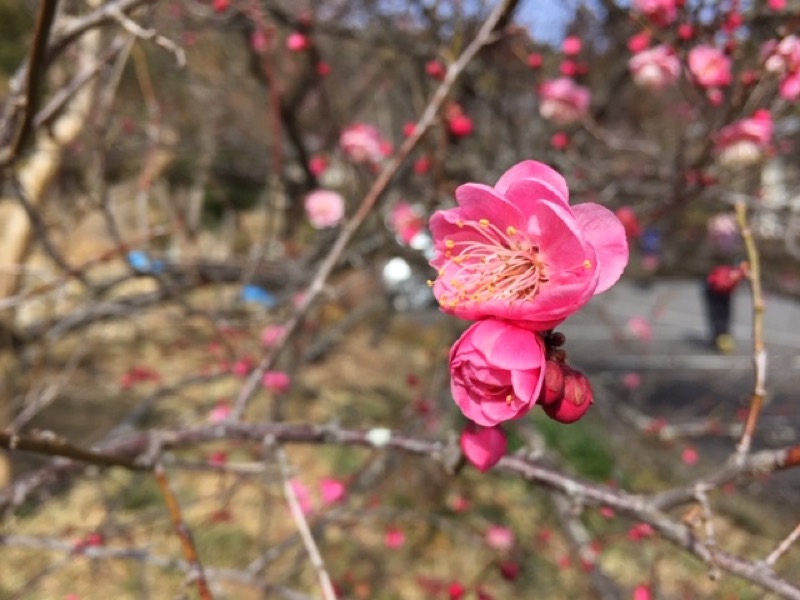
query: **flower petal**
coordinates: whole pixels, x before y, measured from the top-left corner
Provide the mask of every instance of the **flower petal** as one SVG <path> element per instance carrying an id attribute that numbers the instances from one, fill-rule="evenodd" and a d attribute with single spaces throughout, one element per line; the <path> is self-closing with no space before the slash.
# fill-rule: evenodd
<path id="1" fill-rule="evenodd" d="M 623 225 L 613 212 L 598 204 L 592 203 L 585 203 L 573 207 L 573 212 L 584 233 L 585 238 L 594 248 L 598 264 L 599 278 L 597 287 L 594 293 L 600 293 L 608 289 L 619 279 L 627 264 L 629 256 L 627 239 Z"/>
<path id="2" fill-rule="evenodd" d="M 514 183 L 521 181 L 537 184 L 546 189 L 556 198 L 564 204 L 568 204 L 569 193 L 566 182 L 560 174 L 548 166 L 538 161 L 529 160 L 520 162 L 512 167 L 502 175 L 495 186 L 498 193 L 507 196 L 510 188 Z"/>

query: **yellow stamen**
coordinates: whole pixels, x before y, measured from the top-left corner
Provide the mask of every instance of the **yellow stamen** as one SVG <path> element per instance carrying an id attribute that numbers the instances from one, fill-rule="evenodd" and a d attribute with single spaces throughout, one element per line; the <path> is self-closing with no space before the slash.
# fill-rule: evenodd
<path id="1" fill-rule="evenodd" d="M 480 226 L 485 228 L 489 226 L 489 223 L 488 219 L 481 219 L 480 218 L 479 223 Z"/>
<path id="2" fill-rule="evenodd" d="M 583 265 L 585 269 L 589 269 L 592 268 L 592 263 L 588 259 L 584 261 Z"/>
<path id="3" fill-rule="evenodd" d="M 516 227 L 510 226 L 507 229 L 507 234 L 511 236 L 516 235 L 517 232 L 515 228 Z"/>
<path id="4" fill-rule="evenodd" d="M 445 243 L 445 247 L 449 249 L 455 248 L 454 247 L 455 244 L 453 240 L 446 240 Z"/>

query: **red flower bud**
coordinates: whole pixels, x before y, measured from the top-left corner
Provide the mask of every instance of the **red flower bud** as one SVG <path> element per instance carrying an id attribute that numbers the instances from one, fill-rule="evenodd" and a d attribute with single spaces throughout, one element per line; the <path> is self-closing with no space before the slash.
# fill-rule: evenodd
<path id="1" fill-rule="evenodd" d="M 560 401 L 564 395 L 565 382 L 564 373 L 562 369 L 563 365 L 553 360 L 547 360 L 545 366 L 545 372 L 544 383 L 538 401 L 542 406 L 551 405 Z"/>
<path id="2" fill-rule="evenodd" d="M 553 419 L 563 423 L 571 423 L 583 417 L 593 402 L 593 393 L 588 379 L 580 372 L 566 365 L 562 365 L 564 381 L 564 391 L 563 396 L 559 401 L 552 404 L 543 404 L 543 409 Z"/>

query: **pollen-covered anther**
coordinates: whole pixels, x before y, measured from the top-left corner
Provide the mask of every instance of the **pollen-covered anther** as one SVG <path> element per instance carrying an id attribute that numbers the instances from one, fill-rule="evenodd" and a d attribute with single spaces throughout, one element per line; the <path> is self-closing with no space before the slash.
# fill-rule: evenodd
<path id="1" fill-rule="evenodd" d="M 516 235 L 517 231 L 516 228 L 512 226 L 508 226 L 506 231 L 509 236 L 513 236 Z"/>
<path id="2" fill-rule="evenodd" d="M 583 265 L 585 269 L 589 269 L 592 268 L 592 263 L 590 260 L 586 259 L 583 264 Z"/>
<path id="3" fill-rule="evenodd" d="M 508 394 L 505 399 L 507 405 L 509 405 L 511 404 L 513 399 L 513 395 L 512 394 Z"/>
<path id="4" fill-rule="evenodd" d="M 489 220 L 487 219 L 480 219 L 479 221 L 479 225 L 484 228 L 487 228 L 490 224 Z"/>
<path id="5" fill-rule="evenodd" d="M 445 241 L 445 247 L 449 249 L 453 249 L 455 245 L 455 241 L 449 239 Z"/>

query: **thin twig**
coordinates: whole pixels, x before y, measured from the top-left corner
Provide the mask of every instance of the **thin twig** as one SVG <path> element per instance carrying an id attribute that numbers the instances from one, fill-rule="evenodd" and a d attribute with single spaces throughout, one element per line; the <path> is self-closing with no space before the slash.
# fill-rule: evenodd
<path id="1" fill-rule="evenodd" d="M 174 55 L 178 68 L 184 68 L 186 64 L 186 58 L 185 51 L 173 41 L 160 34 L 155 29 L 145 29 L 129 17 L 117 6 L 109 6 L 109 14 L 115 20 L 128 32 L 138 38 L 147 41 L 152 41 L 156 44 Z"/>
<path id="2" fill-rule="evenodd" d="M 800 523 L 798 523 L 794 530 L 785 538 L 765 560 L 765 564 L 771 567 L 779 560 L 800 537 Z"/>
<path id="3" fill-rule="evenodd" d="M 18 157 L 32 130 L 34 116 L 38 108 L 40 89 L 45 68 L 46 70 L 45 57 L 49 38 L 56 14 L 58 0 L 42 0 L 39 4 L 35 25 L 32 44 L 27 66 L 25 90 L 25 96 L 21 103 L 23 112 L 22 121 L 11 145 L 0 152 L 0 165 L 6 165 Z"/>
<path id="4" fill-rule="evenodd" d="M 755 381 L 748 414 L 742 436 L 737 447 L 737 456 L 740 460 L 749 452 L 757 422 L 766 396 L 767 352 L 764 342 L 764 302 L 761 284 L 760 258 L 747 217 L 747 210 L 744 201 L 737 201 L 735 208 L 737 222 L 744 242 L 748 260 L 747 276 L 750 282 L 752 301 L 752 329 L 753 361 Z"/>
<path id="5" fill-rule="evenodd" d="M 282 485 L 284 494 L 291 514 L 317 576 L 325 600 L 336 600 L 336 593 L 319 550 L 291 483 L 291 472 L 286 455 L 282 448 L 276 446 L 275 453 L 283 480 Z"/>
<path id="6" fill-rule="evenodd" d="M 196 583 L 200 600 L 214 600 L 206 579 L 204 569 L 198 555 L 191 531 L 183 519 L 179 503 L 171 487 L 163 467 L 160 462 L 156 462 L 153 469 L 153 473 L 166 505 L 175 533 L 179 539 L 184 557 L 191 568 L 186 578 Z"/>

